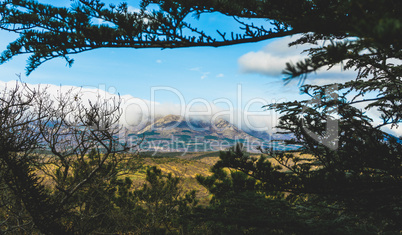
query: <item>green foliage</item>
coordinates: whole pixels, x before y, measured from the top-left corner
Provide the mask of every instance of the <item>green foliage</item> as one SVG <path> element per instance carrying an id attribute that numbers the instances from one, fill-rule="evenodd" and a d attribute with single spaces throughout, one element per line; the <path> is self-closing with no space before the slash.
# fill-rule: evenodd
<path id="1" fill-rule="evenodd" d="M 147 170 L 146 177 L 147 183 L 144 184 L 142 188 L 134 192 L 136 198 L 138 198 L 140 207 L 136 213 L 136 218 L 142 218 L 139 222 L 139 231 L 143 234 L 155 234 L 178 233 L 186 230 L 186 221 L 192 207 L 196 205 L 197 201 L 195 199 L 195 191 L 184 194 L 179 184 L 181 179 L 170 174 L 166 175 L 162 174 L 161 170 L 155 167 L 152 167 Z"/>
<path id="2" fill-rule="evenodd" d="M 212 136 L 208 135 L 210 136 L 205 136 L 203 137 L 207 140 L 216 140 L 220 139 L 216 136 Z"/>
<path id="3" fill-rule="evenodd" d="M 191 140 L 192 136 L 188 135 L 177 135 L 177 137 L 180 141 L 189 142 Z"/>
<path id="4" fill-rule="evenodd" d="M 37 228 L 47 234 L 59 233 L 64 234 L 69 232 L 63 226 L 61 222 L 62 216 L 65 212 L 62 208 L 54 209 L 59 206 L 57 202 L 52 199 L 48 192 L 41 183 L 40 178 L 36 175 L 34 170 L 26 160 L 29 156 L 18 156 L 16 153 L 2 153 L 1 160 L 2 170 L 4 170 L 1 180 L 2 183 L 5 188 L 1 195 L 8 197 L 7 203 L 11 202 L 11 204 L 7 205 L 5 210 L 2 210 L 3 213 L 20 213 L 14 216 L 12 214 L 4 215 L 5 221 L 12 220 L 17 220 L 5 225 L 2 231 L 13 232 L 21 232 L 30 227 L 28 222 L 33 222 Z M 35 230 L 30 228 L 31 232 Z M 22 224 L 17 223 L 22 221 Z M 18 209 L 21 211 L 14 211 Z"/>
<path id="5" fill-rule="evenodd" d="M 239 144 L 228 151 L 219 153 L 221 159 L 212 169 L 213 175 L 208 177 L 199 176 L 197 180 L 213 194 L 210 206 L 202 211 L 204 214 L 200 219 L 206 223 L 210 229 L 216 233 L 221 234 L 231 233 L 238 234 L 290 234 L 294 232 L 296 227 L 301 226 L 296 220 L 297 214 L 291 209 L 291 205 L 283 199 L 284 195 L 280 193 L 266 193 L 261 186 L 261 181 L 249 176 L 246 171 L 232 171 L 228 174 L 222 164 L 226 161 L 234 161 L 247 158 L 250 156 L 241 150 L 243 145 Z"/>
<path id="6" fill-rule="evenodd" d="M 376 234 L 380 232 L 397 232 L 400 228 L 399 224 L 400 190 L 395 182 L 387 181 L 388 177 L 381 177 L 382 181 L 378 183 L 376 175 L 360 172 L 358 176 L 349 174 L 345 177 L 340 170 L 333 172 L 321 164 L 316 163 L 318 159 L 307 155 L 297 156 L 293 154 L 273 153 L 271 159 L 263 158 L 254 158 L 243 152 L 240 144 L 227 151 L 220 154 L 220 160 L 212 169 L 213 175 L 209 177 L 198 177 L 198 181 L 210 191 L 213 195 L 210 206 L 199 211 L 199 220 L 204 222 L 210 230 L 220 234 L 232 233 L 245 234 L 315 234 L 319 233 L 332 234 Z M 278 162 L 281 166 L 275 166 L 270 162 Z M 318 165 L 322 168 L 311 169 Z M 386 187 L 391 190 L 385 192 Z"/>
<path id="7" fill-rule="evenodd" d="M 153 131 L 148 131 L 143 134 L 146 136 L 158 135 L 158 134 L 155 130 L 151 130 Z"/>
<path id="8" fill-rule="evenodd" d="M 177 152 L 160 152 L 156 153 L 152 151 L 148 152 L 140 152 L 139 155 L 140 157 L 145 158 L 178 158 L 176 157 L 180 155 L 183 153 Z"/>
<path id="9" fill-rule="evenodd" d="M 323 92 L 318 92 L 321 103 L 297 102 L 280 104 L 269 108 L 274 108 L 282 113 L 279 126 L 283 130 L 294 133 L 297 139 L 303 143 L 303 153 L 308 155 L 296 156 L 292 154 L 271 153 L 272 157 L 284 167 L 288 176 L 292 179 L 293 184 L 286 186 L 285 189 L 293 193 L 311 195 L 310 200 L 331 204 L 335 203 L 335 210 L 340 210 L 358 217 L 362 220 L 371 220 L 373 224 L 381 220 L 380 227 L 396 231 L 401 228 L 399 224 L 401 203 L 402 144 L 396 137 L 386 134 L 371 124 L 371 119 L 358 109 L 345 102 L 345 98 L 341 96 L 336 100 L 324 98 Z M 334 105 L 337 107 L 337 124 L 336 139 L 331 138 L 328 128 Z M 307 130 L 317 133 L 320 139 L 314 138 Z M 319 91 L 324 88 L 315 88 Z M 254 170 L 259 172 L 258 167 Z"/>
<path id="10" fill-rule="evenodd" d="M 135 173 L 143 164 L 133 153 L 127 153 L 128 149 L 125 143 L 116 139 L 118 130 L 113 122 L 118 119 L 118 108 L 112 105 L 106 107 L 90 102 L 91 109 L 84 108 L 78 99 L 72 100 L 60 94 L 57 105 L 50 101 L 44 91 L 24 90 L 25 86 L 21 87 L 17 86 L 14 90 L 5 90 L 1 93 L 0 106 L 0 121 L 1 125 L 0 146 L 0 184 L 2 188 L 0 195 L 0 228 L 2 233 L 78 234 L 134 232 L 143 233 L 173 229 L 176 233 L 183 226 L 177 222 L 195 201 L 195 194 L 181 195 L 179 186 L 180 178 L 162 175 L 160 170 L 154 168 L 148 171 L 148 184 L 144 185 L 144 189 L 134 192 L 133 182 L 125 176 Z M 153 218 L 149 219 L 148 214 L 158 213 L 160 221 L 156 223 Z M 74 112 L 73 120 L 79 120 L 73 123 L 65 117 Z"/>

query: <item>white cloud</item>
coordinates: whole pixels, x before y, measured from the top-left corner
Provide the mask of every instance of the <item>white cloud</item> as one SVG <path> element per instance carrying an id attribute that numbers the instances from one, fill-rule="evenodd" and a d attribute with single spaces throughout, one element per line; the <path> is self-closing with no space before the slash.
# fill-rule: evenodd
<path id="1" fill-rule="evenodd" d="M 223 75 L 225 74 L 221 73 L 216 76 L 217 78 L 221 78 L 225 76 Z"/>
<path id="2" fill-rule="evenodd" d="M 138 8 L 132 6 L 128 6 L 127 8 L 128 12 L 133 13 L 140 13 L 141 10 Z"/>
<path id="3" fill-rule="evenodd" d="M 211 72 L 203 72 L 201 78 L 202 79 L 203 79 L 207 78 L 210 73 Z"/>
<path id="4" fill-rule="evenodd" d="M 277 56 L 265 51 L 260 51 L 256 52 L 250 52 L 246 54 L 239 58 L 238 62 L 241 68 L 241 71 L 247 73 L 257 73 L 270 76 L 279 76 L 285 67 L 286 62 L 295 62 L 301 59 L 301 56 L 294 56 L 285 58 Z"/>
<path id="5" fill-rule="evenodd" d="M 261 50 L 256 52 L 250 52 L 242 56 L 238 59 L 238 63 L 242 72 L 249 73 L 257 73 L 270 76 L 279 76 L 284 68 L 287 62 L 296 62 L 306 57 L 300 53 L 307 48 L 306 46 L 300 47 L 302 46 L 289 48 L 288 44 L 298 38 L 285 37 L 272 42 L 265 47 Z"/>
<path id="6" fill-rule="evenodd" d="M 201 71 L 201 67 L 195 67 L 193 68 L 188 69 L 191 71 L 196 71 L 200 72 Z"/>
<path id="7" fill-rule="evenodd" d="M 277 125 L 279 115 L 273 111 L 251 111 L 254 109 L 244 110 L 238 110 L 234 104 L 229 105 L 225 108 L 219 106 L 220 102 L 227 103 L 226 99 L 218 102 L 212 101 L 208 101 L 204 99 L 191 100 L 181 105 L 172 103 L 162 103 L 143 99 L 130 95 L 118 96 L 116 89 L 113 87 L 102 86 L 98 88 L 94 87 L 58 86 L 44 84 L 39 86 L 42 88 L 47 87 L 47 91 L 52 99 L 56 99 L 60 92 L 73 94 L 80 93 L 80 99 L 84 102 L 91 100 L 95 100 L 98 96 L 108 99 L 113 98 L 121 100 L 121 108 L 123 112 L 120 122 L 122 125 L 133 131 L 139 130 L 145 127 L 149 121 L 155 118 L 171 114 L 176 115 L 180 115 L 206 121 L 215 120 L 218 118 L 222 118 L 234 124 L 244 130 L 265 130 L 272 133 L 276 130 L 272 128 Z M 16 81 L 4 82 L 0 81 L 0 93 L 3 93 L 5 86 L 8 90 L 15 88 Z M 378 117 L 380 113 L 374 109 L 371 109 L 366 111 L 370 117 L 374 117 L 374 125 L 381 123 Z M 402 136 L 402 128 L 394 128 L 384 127 L 383 130 L 387 132 L 398 136 Z M 26 84 L 32 89 L 40 85 Z M 363 104 L 359 104 L 357 108 L 363 108 Z M 262 102 L 260 99 L 255 101 L 257 104 Z M 253 100 L 245 100 L 250 103 Z M 269 103 L 267 100 L 262 103 Z"/>
<path id="8" fill-rule="evenodd" d="M 207 78 L 210 74 L 210 72 L 204 72 L 202 68 L 200 67 L 196 67 L 188 69 L 191 71 L 197 72 L 201 74 L 201 77 L 199 78 L 203 79 Z"/>
<path id="9" fill-rule="evenodd" d="M 40 85 L 26 84 L 31 89 L 38 88 L 46 90 L 51 99 L 56 99 L 60 93 L 64 94 L 68 94 L 73 96 L 78 93 L 81 101 L 86 104 L 89 100 L 94 101 L 99 97 L 102 99 L 120 99 L 121 103 L 122 115 L 120 121 L 122 125 L 133 131 L 139 130 L 143 128 L 148 124 L 149 120 L 170 114 L 183 116 L 189 118 L 207 121 L 215 120 L 222 118 L 229 121 L 243 129 L 248 130 L 257 128 L 266 130 L 272 132 L 272 127 L 276 125 L 277 118 L 272 116 L 273 112 L 251 112 L 247 113 L 243 110 L 234 109 L 234 104 L 228 105 L 225 109 L 216 104 L 231 102 L 225 99 L 216 103 L 201 98 L 188 101 L 182 104 L 166 103 L 161 103 L 143 99 L 129 95 L 119 96 L 115 88 L 105 86 L 91 87 L 60 86 L 45 84 Z M 0 81 L 0 93 L 2 93 L 5 87 L 12 89 L 16 87 L 16 81 L 4 82 Z"/>
<path id="10" fill-rule="evenodd" d="M 383 131 L 393 135 L 397 137 L 402 137 L 402 128 L 401 126 L 397 127 L 393 127 L 391 130 L 390 126 L 386 126 L 382 128 Z"/>
<path id="11" fill-rule="evenodd" d="M 342 66 L 340 65 L 336 65 L 329 69 L 330 70 L 322 69 L 320 70 L 316 73 L 310 74 L 308 77 L 308 83 L 314 85 L 324 85 L 332 83 L 342 83 L 350 80 L 356 78 L 357 74 L 357 72 L 352 69 L 353 70 L 343 70 Z"/>
<path id="12" fill-rule="evenodd" d="M 255 73 L 264 75 L 277 77 L 281 75 L 286 66 L 286 62 L 295 63 L 308 57 L 302 52 L 307 49 L 312 47 L 312 45 L 301 45 L 289 47 L 288 44 L 296 40 L 301 36 L 297 36 L 295 37 L 284 37 L 270 43 L 260 51 L 246 53 L 238 59 L 238 62 L 241 72 L 248 73 Z M 323 69 L 314 74 L 310 74 L 308 77 L 308 82 L 313 84 L 320 85 L 336 82 L 343 82 L 351 79 L 355 77 L 357 73 L 353 70 L 343 71 L 341 65 L 337 65 L 329 70 Z M 330 42 L 321 42 L 324 44 Z"/>
<path id="13" fill-rule="evenodd" d="M 157 58 L 156 63 L 162 63 L 163 61 L 159 59 L 158 60 Z"/>
<path id="14" fill-rule="evenodd" d="M 132 14 L 136 13 L 139 14 L 141 13 L 141 9 L 136 7 L 130 6 L 128 6 L 127 9 L 128 13 L 132 13 Z M 147 24 L 153 20 L 147 17 L 145 17 L 142 19 L 143 23 Z M 151 15 L 151 12 L 147 10 L 144 12 L 149 15 L 150 13 Z"/>

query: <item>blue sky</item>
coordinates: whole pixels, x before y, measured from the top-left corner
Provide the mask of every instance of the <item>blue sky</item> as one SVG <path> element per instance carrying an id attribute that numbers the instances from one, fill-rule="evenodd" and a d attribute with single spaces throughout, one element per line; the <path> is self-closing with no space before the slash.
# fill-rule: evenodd
<path id="1" fill-rule="evenodd" d="M 221 99 L 230 100 L 236 108 L 242 110 L 263 111 L 261 105 L 278 101 L 288 101 L 303 98 L 299 93 L 296 81 L 286 86 L 283 84 L 281 72 L 286 62 L 296 62 L 304 56 L 300 54 L 304 47 L 290 48 L 286 45 L 298 36 L 294 36 L 253 43 L 217 48 L 206 47 L 200 48 L 165 49 L 132 49 L 128 48 L 112 49 L 99 49 L 71 56 L 75 61 L 72 67 L 68 67 L 63 59 L 55 59 L 45 63 L 37 69 L 28 77 L 24 76 L 27 56 L 17 56 L 10 61 L 0 66 L 0 81 L 6 82 L 17 79 L 16 74 L 21 74 L 23 81 L 32 84 L 50 84 L 60 86 L 71 86 L 102 89 L 114 94 L 124 95 L 158 103 L 161 113 L 166 114 L 170 112 L 176 114 L 175 105 L 179 104 L 182 98 L 187 105 L 196 99 L 202 99 L 209 103 Z M 228 31 L 237 29 L 234 21 L 219 14 L 208 14 L 197 20 L 193 18 L 188 20 L 207 31 L 214 32 L 217 26 Z M 329 71 L 324 71 L 310 77 L 307 82 L 320 85 L 336 81 L 345 81 L 351 79 L 355 76 L 353 71 L 342 71 L 339 65 Z M 16 38 L 16 34 L 0 31 L 0 50 L 4 50 L 10 41 Z M 41 2 L 61 5 L 70 4 L 70 1 L 42 1 Z M 128 1 L 131 10 L 138 8 L 138 1 Z M 225 104 L 217 104 L 218 107 L 225 109 Z M 258 24 L 267 24 L 261 20 Z M 152 89 L 158 90 L 152 94 Z M 167 86 L 170 90 L 162 88 Z"/>
<path id="2" fill-rule="evenodd" d="M 23 80 L 29 83 L 36 84 L 74 85 L 74 86 L 97 87 L 101 86 L 116 91 L 123 95 L 128 94 L 145 99 L 150 99 L 150 89 L 154 86 L 170 86 L 180 91 L 187 100 L 201 97 L 210 100 L 224 97 L 235 100 L 238 84 L 242 86 L 244 99 L 250 99 L 256 97 L 266 98 L 270 100 L 273 98 L 272 93 L 280 94 L 282 90 L 290 89 L 291 86 L 284 88 L 280 76 L 268 76 L 251 72 L 245 73 L 240 67 L 238 61 L 240 57 L 252 51 L 259 51 L 271 41 L 262 42 L 218 48 L 209 48 L 157 49 L 132 49 L 128 48 L 114 49 L 100 49 L 71 56 L 76 61 L 70 69 L 63 59 L 56 59 L 45 63 L 36 70 L 28 77 L 23 76 Z M 208 31 L 216 31 L 216 25 L 227 30 L 236 30 L 234 22 L 219 14 L 210 14 L 193 21 Z M 25 74 L 26 56 L 18 56 L 11 61 L 0 66 L 1 81 L 15 80 L 17 73 Z M 0 50 L 4 50 L 8 43 L 16 36 L 12 33 L 1 32 Z M 160 92 L 158 99 L 162 102 L 177 102 L 172 94 Z M 138 7 L 137 1 L 127 1 L 132 8 Z M 58 5 L 69 4 L 69 1 L 56 1 Z M 55 1 L 39 1 L 44 3 L 49 2 L 54 3 Z M 292 90 L 298 92 L 295 85 Z"/>
<path id="3" fill-rule="evenodd" d="M 121 94 L 129 94 L 145 99 L 150 97 L 149 91 L 152 86 L 171 86 L 181 91 L 187 99 L 199 98 L 214 99 L 221 97 L 233 97 L 238 84 L 243 84 L 244 94 L 249 96 L 268 97 L 270 92 L 284 89 L 280 76 L 273 77 L 257 74 L 242 73 L 237 60 L 243 55 L 251 51 L 257 51 L 270 42 L 261 42 L 259 43 L 218 48 L 191 48 L 162 50 L 158 49 L 132 49 L 128 48 L 116 49 L 100 49 L 71 56 L 76 61 L 70 69 L 63 59 L 55 59 L 45 63 L 33 72 L 29 77 L 24 77 L 27 56 L 19 56 L 0 66 L 1 80 L 6 81 L 16 79 L 15 74 L 22 73 L 24 81 L 35 84 L 39 83 L 61 85 L 88 86 L 97 87 L 101 84 L 112 86 Z M 8 44 L 6 38 L 11 38 L 4 32 L 0 32 L 2 50 Z"/>

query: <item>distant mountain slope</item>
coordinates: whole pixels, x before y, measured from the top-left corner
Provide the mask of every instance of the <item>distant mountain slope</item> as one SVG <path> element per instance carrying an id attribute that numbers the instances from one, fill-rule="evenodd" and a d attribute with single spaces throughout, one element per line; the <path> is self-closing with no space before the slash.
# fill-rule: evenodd
<path id="1" fill-rule="evenodd" d="M 235 126 L 227 121 L 222 119 L 218 119 L 215 123 L 194 119 L 186 119 L 182 117 L 175 115 L 168 115 L 163 117 L 148 125 L 143 129 L 137 132 L 137 134 L 150 134 L 153 136 L 157 135 L 164 138 L 172 136 L 191 136 L 192 138 L 199 137 L 199 138 L 203 137 L 216 140 L 221 139 L 244 140 L 248 139 L 250 141 L 261 141 L 262 139 L 258 137 L 251 135 L 240 129 Z"/>
<path id="2" fill-rule="evenodd" d="M 224 150 L 239 142 L 243 143 L 247 152 L 259 152 L 258 146 L 265 148 L 274 148 L 278 150 L 291 150 L 299 147 L 296 146 L 286 146 L 281 142 L 271 142 L 272 138 L 278 139 L 275 134 L 273 137 L 267 132 L 253 131 L 245 131 L 240 129 L 231 123 L 223 119 L 218 119 L 214 122 L 206 121 L 198 119 L 186 119 L 180 116 L 174 115 L 167 115 L 147 124 L 144 128 L 129 135 L 139 138 L 145 137 L 144 141 L 140 147 L 141 151 L 149 151 L 154 153 L 161 152 L 204 152 Z M 288 138 L 286 136 L 282 138 Z"/>

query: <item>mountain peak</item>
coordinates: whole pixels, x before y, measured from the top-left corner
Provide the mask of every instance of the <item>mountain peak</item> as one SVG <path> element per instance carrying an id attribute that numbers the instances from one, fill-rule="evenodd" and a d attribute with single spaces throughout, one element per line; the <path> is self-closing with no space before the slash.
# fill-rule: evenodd
<path id="1" fill-rule="evenodd" d="M 215 126 L 220 129 L 221 129 L 233 126 L 234 125 L 225 120 L 221 118 L 215 121 Z"/>
<path id="2" fill-rule="evenodd" d="M 219 118 L 215 119 L 214 121 L 196 118 L 183 117 L 178 115 L 167 115 L 149 123 L 146 127 L 136 133 L 138 136 L 144 134 L 146 139 L 151 147 L 150 148 L 160 151 L 211 151 L 222 150 L 225 146 L 232 145 L 239 141 L 253 145 L 260 143 L 267 138 L 262 138 L 254 133 L 249 133 L 244 131 L 225 119 Z M 162 143 L 165 144 L 167 149 L 158 145 Z M 269 133 L 265 135 L 269 137 Z"/>
<path id="3" fill-rule="evenodd" d="M 167 115 L 150 124 L 140 131 L 139 130 L 138 134 L 147 133 L 152 133 L 152 135 L 158 135 L 166 137 L 171 136 L 176 136 L 185 135 L 194 137 L 195 136 L 203 137 L 204 136 L 213 136 L 219 139 L 223 138 L 232 139 L 246 139 L 255 140 L 259 138 L 251 135 L 241 130 L 231 123 L 221 118 L 218 119 L 213 123 L 204 120 L 185 118 L 181 116 L 177 115 Z"/>
<path id="4" fill-rule="evenodd" d="M 171 114 L 160 118 L 155 121 L 155 123 L 166 123 L 182 121 L 184 120 L 184 118 L 178 115 L 173 115 Z"/>

